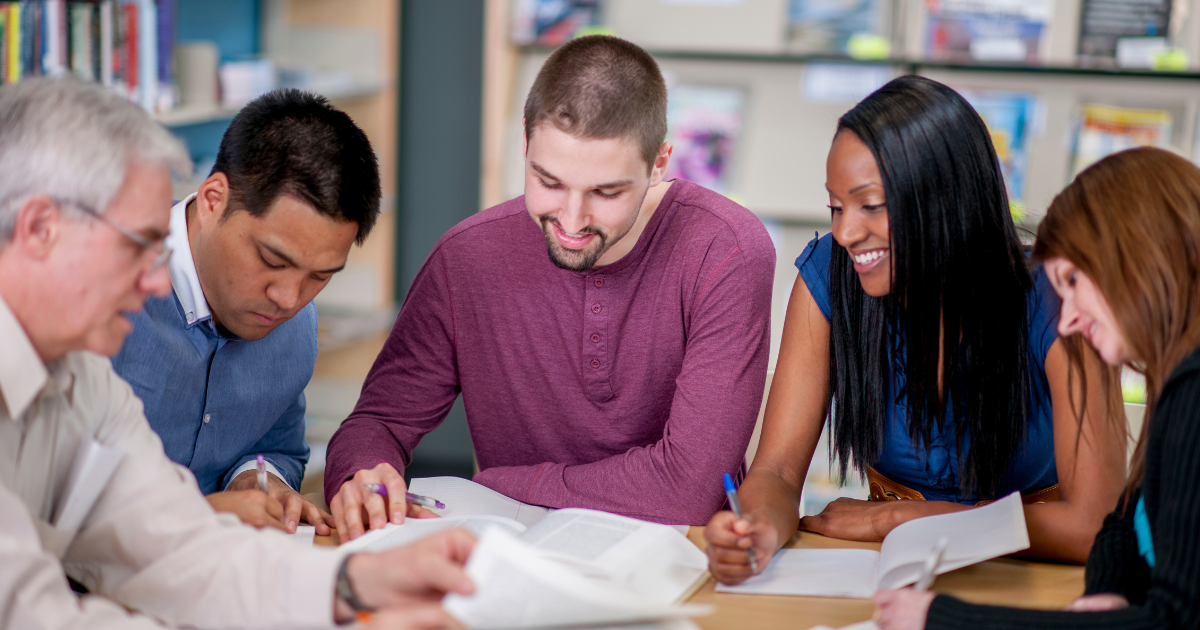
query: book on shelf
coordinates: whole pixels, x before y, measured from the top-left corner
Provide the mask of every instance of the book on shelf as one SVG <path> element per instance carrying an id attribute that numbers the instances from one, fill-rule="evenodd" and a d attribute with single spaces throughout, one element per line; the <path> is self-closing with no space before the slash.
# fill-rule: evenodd
<path id="1" fill-rule="evenodd" d="M 868 37 L 890 39 L 890 23 L 892 19 L 892 3 L 884 0 L 790 0 L 788 9 L 787 36 L 788 47 L 792 52 L 812 54 L 829 53 L 856 56 L 851 45 L 855 38 Z"/>
<path id="2" fill-rule="evenodd" d="M 173 47 L 175 36 L 175 0 L 26 0 L 19 2 L 0 2 L 0 43 L 3 83 L 13 83 L 27 77 L 74 75 L 84 80 L 95 81 L 116 91 L 148 111 L 163 112 L 174 106 Z"/>
<path id="3" fill-rule="evenodd" d="M 570 40 L 580 28 L 601 26 L 604 4 L 604 0 L 517 0 L 513 22 L 512 39 L 517 45 L 557 46 Z"/>
<path id="4" fill-rule="evenodd" d="M 1048 28 L 1053 8 L 1052 0 L 927 0 L 928 20 L 926 35 L 926 56 L 931 60 L 959 62 L 1000 62 L 1034 64 L 1039 63 L 1039 50 L 1043 32 Z"/>
<path id="5" fill-rule="evenodd" d="M 721 193 L 729 192 L 731 168 L 737 141 L 741 130 L 745 95 L 741 88 L 726 86 L 677 85 L 670 87 L 668 95 L 668 138 L 673 145 L 673 153 L 667 169 L 666 179 L 680 178 Z"/>
<path id="6" fill-rule="evenodd" d="M 1113 68 L 1118 66 L 1117 52 L 1122 40 L 1133 38 L 1167 38 L 1171 16 L 1172 0 L 1140 0 L 1133 2 L 1126 0 L 1083 0 L 1080 15 L 1080 29 L 1078 41 L 1078 64 L 1087 67 Z"/>
<path id="7" fill-rule="evenodd" d="M 1011 203 L 1022 205 L 1024 197 L 1024 184 L 1027 173 L 1030 148 L 1030 139 L 1036 125 L 1038 101 L 1033 94 L 1021 92 L 979 90 L 960 90 L 960 94 L 970 103 L 986 124 L 1001 166 L 1007 192 Z"/>
<path id="8" fill-rule="evenodd" d="M 1139 146 L 1167 147 L 1170 140 L 1172 121 L 1171 113 L 1165 110 L 1135 109 L 1096 104 L 1084 104 L 1081 109 L 1077 124 L 1072 160 L 1071 178 L 1093 163 L 1112 153 Z"/>

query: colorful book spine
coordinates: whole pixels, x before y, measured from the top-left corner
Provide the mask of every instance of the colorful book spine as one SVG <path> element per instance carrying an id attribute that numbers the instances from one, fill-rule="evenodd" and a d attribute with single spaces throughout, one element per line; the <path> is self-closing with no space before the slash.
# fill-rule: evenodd
<path id="1" fill-rule="evenodd" d="M 102 85 L 110 88 L 114 87 L 114 48 L 115 44 L 114 29 L 114 0 L 103 0 L 99 5 L 99 79 Z"/>
<path id="2" fill-rule="evenodd" d="M 128 97 L 137 103 L 139 93 L 140 69 L 138 61 L 139 57 L 139 36 L 138 9 L 136 1 L 123 0 L 122 7 L 123 22 L 122 55 L 122 70 L 124 74 L 124 82 Z"/>
<path id="3" fill-rule="evenodd" d="M 21 28 L 22 24 L 22 7 L 20 3 L 8 3 L 6 26 L 5 24 L 7 53 L 6 58 L 8 68 L 5 74 L 5 82 L 12 83 L 20 80 L 22 76 L 23 66 L 21 62 L 22 44 L 23 33 Z"/>
<path id="4" fill-rule="evenodd" d="M 8 13 L 7 4 L 0 3 L 0 84 L 7 83 L 7 73 L 9 68 L 8 59 L 8 46 L 7 42 L 8 32 L 6 28 Z"/>
<path id="5" fill-rule="evenodd" d="M 155 0 L 139 0 L 137 4 L 138 22 L 138 48 L 139 54 L 134 57 L 138 60 L 139 68 L 139 89 L 137 101 L 147 111 L 156 111 L 158 102 L 158 45 L 157 41 L 158 25 Z"/>

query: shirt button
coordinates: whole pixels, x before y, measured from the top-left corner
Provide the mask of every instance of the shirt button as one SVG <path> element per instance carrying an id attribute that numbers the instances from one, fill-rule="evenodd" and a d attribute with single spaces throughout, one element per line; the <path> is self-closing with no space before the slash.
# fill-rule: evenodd
<path id="1" fill-rule="evenodd" d="M 603 286 L 604 284 L 604 279 L 602 278 L 595 278 L 594 283 L 595 287 L 599 288 Z"/>
<path id="2" fill-rule="evenodd" d="M 593 343 L 597 343 L 601 340 L 601 336 L 597 333 L 593 333 L 590 338 Z"/>
<path id="3" fill-rule="evenodd" d="M 597 359 L 592 359 L 591 364 L 592 367 L 598 369 L 600 366 L 600 361 Z"/>
<path id="4" fill-rule="evenodd" d="M 204 418 L 203 419 L 203 423 L 206 424 L 210 423 L 211 418 L 211 414 L 205 414 Z"/>
<path id="5" fill-rule="evenodd" d="M 591 309 L 594 314 L 599 314 L 601 311 L 601 305 L 597 303 L 593 305 Z"/>

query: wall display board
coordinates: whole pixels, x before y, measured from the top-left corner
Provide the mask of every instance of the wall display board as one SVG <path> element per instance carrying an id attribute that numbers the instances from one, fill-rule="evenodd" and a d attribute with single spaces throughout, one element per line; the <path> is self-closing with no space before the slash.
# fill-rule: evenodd
<path id="1" fill-rule="evenodd" d="M 1165 47 L 1171 18 L 1172 0 L 1083 0 L 1080 19 L 1080 32 L 1078 46 L 1079 64 L 1090 67 L 1116 67 L 1118 63 L 1117 55 L 1119 42 L 1125 38 L 1154 38 L 1161 39 Z"/>

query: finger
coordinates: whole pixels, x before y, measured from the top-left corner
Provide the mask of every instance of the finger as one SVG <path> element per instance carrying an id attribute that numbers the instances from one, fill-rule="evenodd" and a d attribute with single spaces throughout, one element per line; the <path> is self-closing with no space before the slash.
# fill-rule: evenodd
<path id="1" fill-rule="evenodd" d="M 704 537 L 709 544 L 728 547 L 734 547 L 741 536 L 733 529 L 733 525 L 737 518 L 731 511 L 722 511 L 713 516 L 704 531 Z"/>
<path id="2" fill-rule="evenodd" d="M 440 592 L 467 595 L 473 593 L 475 589 L 473 581 L 468 577 L 462 565 L 440 555 L 432 553 L 426 553 L 421 564 L 425 567 L 420 576 L 423 580 L 426 588 Z"/>
<path id="3" fill-rule="evenodd" d="M 362 486 L 361 489 L 361 496 L 364 507 L 367 513 L 367 525 L 371 530 L 383 528 L 388 523 L 387 508 L 383 497 Z"/>
<path id="4" fill-rule="evenodd" d="M 749 559 L 746 551 L 741 549 L 714 549 L 710 557 L 718 562 L 726 564 L 733 564 L 749 566 Z"/>
<path id="5" fill-rule="evenodd" d="M 362 508 L 360 492 L 354 480 L 345 482 L 334 501 L 340 500 L 343 506 L 340 517 L 344 522 L 345 530 L 339 525 L 339 532 L 342 537 L 342 542 L 353 540 L 364 534 L 364 524 L 362 518 Z"/>
<path id="6" fill-rule="evenodd" d="M 434 512 L 424 507 L 414 503 L 408 503 L 407 512 L 407 517 L 412 518 L 440 518 L 440 516 Z"/>
<path id="7" fill-rule="evenodd" d="M 459 528 L 455 528 L 442 533 L 434 538 L 434 542 L 439 545 L 446 558 L 459 565 L 464 565 L 468 559 L 476 544 L 477 540 L 471 533 Z"/>
<path id="8" fill-rule="evenodd" d="M 717 580 L 724 584 L 736 584 L 744 581 L 751 576 L 748 565 L 734 565 L 722 563 L 710 563 L 710 571 Z"/>
<path id="9" fill-rule="evenodd" d="M 283 520 L 289 533 L 294 533 L 300 520 L 303 508 L 306 502 L 300 495 L 293 492 L 290 496 L 285 497 L 283 506 L 284 510 Z"/>
<path id="10" fill-rule="evenodd" d="M 276 499 L 265 494 L 262 500 L 262 505 L 265 512 L 274 519 L 282 523 L 284 515 L 284 507 L 282 503 Z M 257 493 L 259 491 L 253 491 Z"/>
<path id="11" fill-rule="evenodd" d="M 402 524 L 405 517 L 409 512 L 406 499 L 407 487 L 402 476 L 389 464 L 384 463 L 376 467 L 381 482 L 387 488 L 388 496 L 387 514 L 393 523 Z"/>
<path id="12" fill-rule="evenodd" d="M 328 529 L 328 525 L 325 520 L 326 514 L 309 501 L 301 497 L 300 507 L 302 520 L 315 527 L 315 530 L 318 535 L 328 535 L 328 531 L 322 531 Z"/>
<path id="13" fill-rule="evenodd" d="M 330 503 L 330 507 L 334 518 L 334 527 L 339 534 L 339 537 L 343 537 L 348 536 L 348 531 L 346 522 L 343 516 L 344 512 L 342 499 L 340 493 L 333 498 Z M 343 542 L 349 538 L 338 541 Z"/>

